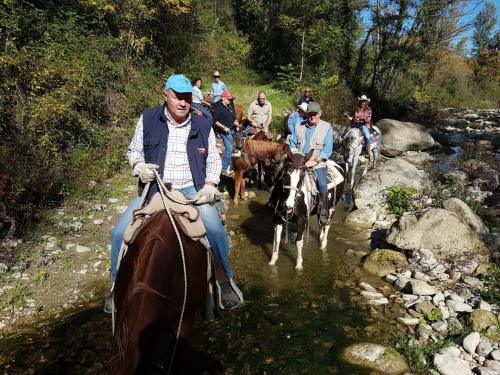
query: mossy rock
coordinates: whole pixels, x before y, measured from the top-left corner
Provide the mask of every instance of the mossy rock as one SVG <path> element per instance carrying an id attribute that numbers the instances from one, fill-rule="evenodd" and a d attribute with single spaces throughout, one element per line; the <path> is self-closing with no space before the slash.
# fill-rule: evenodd
<path id="1" fill-rule="evenodd" d="M 497 316 L 493 313 L 489 311 L 480 309 L 475 309 L 470 315 L 469 322 L 470 320 L 471 326 L 473 331 L 480 332 L 486 329 L 491 326 L 498 326 L 498 321 Z"/>
<path id="2" fill-rule="evenodd" d="M 343 350 L 340 357 L 341 360 L 349 364 L 376 371 L 385 375 L 400 375 L 410 370 L 403 356 L 394 349 L 377 344 L 369 343 L 358 343 L 350 346 Z"/>
<path id="3" fill-rule="evenodd" d="M 377 249 L 370 253 L 365 260 L 363 265 L 363 269 L 367 272 L 381 277 L 395 271 L 399 268 L 406 267 L 408 263 L 406 256 L 400 252 L 388 249 Z"/>

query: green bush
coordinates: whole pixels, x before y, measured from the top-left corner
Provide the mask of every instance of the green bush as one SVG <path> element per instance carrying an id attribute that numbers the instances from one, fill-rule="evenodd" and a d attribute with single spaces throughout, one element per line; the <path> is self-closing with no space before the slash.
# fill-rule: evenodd
<path id="1" fill-rule="evenodd" d="M 418 373 L 428 373 L 429 369 L 433 369 L 433 356 L 441 350 L 441 349 L 452 345 L 453 341 L 448 338 L 438 340 L 440 341 L 424 344 L 419 342 L 415 342 L 414 339 L 404 336 L 400 336 L 396 338 L 395 348 L 406 358 L 411 370 Z"/>
<path id="2" fill-rule="evenodd" d="M 413 196 L 417 193 L 416 189 L 409 187 L 390 186 L 387 190 L 388 190 L 388 195 L 386 201 L 388 208 L 387 207 L 388 212 L 393 214 L 400 215 L 412 209 L 413 205 Z"/>

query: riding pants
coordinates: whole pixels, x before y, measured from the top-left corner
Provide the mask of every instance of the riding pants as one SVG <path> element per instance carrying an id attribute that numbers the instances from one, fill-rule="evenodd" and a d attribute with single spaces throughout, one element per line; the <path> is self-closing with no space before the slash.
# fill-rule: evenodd
<path id="1" fill-rule="evenodd" d="M 315 171 L 318 183 L 318 188 L 320 193 L 325 193 L 328 191 L 327 184 L 327 178 L 326 167 L 321 167 L 323 168 L 315 168 L 314 171 Z"/>
<path id="2" fill-rule="evenodd" d="M 365 139 L 367 150 L 372 143 L 369 130 L 367 126 L 365 125 L 363 125 L 361 129 Z"/>
<path id="3" fill-rule="evenodd" d="M 205 204 L 196 206 L 200 213 L 201 218 L 207 230 L 207 238 L 215 254 L 218 258 L 225 271 L 228 278 L 233 278 L 233 272 L 228 260 L 229 252 L 229 244 L 226 231 L 221 221 L 216 208 L 211 204 Z M 133 211 L 140 205 L 141 197 L 137 196 L 132 201 L 127 209 L 119 219 L 112 230 L 111 241 L 111 272 L 112 280 L 114 283 L 117 273 L 117 264 L 124 233 L 128 225 L 132 219 Z M 196 194 L 196 190 L 193 186 L 177 189 L 184 194 L 187 199 L 193 199 Z"/>
<path id="4" fill-rule="evenodd" d="M 227 133 L 223 132 L 219 133 L 222 140 L 223 140 L 225 148 L 225 152 L 223 156 L 222 165 L 222 170 L 223 172 L 227 171 L 232 153 L 233 151 L 233 147 L 232 145 L 233 135 L 231 131 Z"/>

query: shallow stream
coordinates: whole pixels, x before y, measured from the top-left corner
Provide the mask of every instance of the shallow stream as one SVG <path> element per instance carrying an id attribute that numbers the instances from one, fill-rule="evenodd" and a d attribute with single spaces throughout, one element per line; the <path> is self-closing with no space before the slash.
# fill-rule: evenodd
<path id="1" fill-rule="evenodd" d="M 360 280 L 367 281 L 376 286 L 380 285 L 380 279 L 366 276 L 360 268 L 360 259 L 346 250 L 368 251 L 371 246 L 370 232 L 347 226 L 344 222 L 345 212 L 341 201 L 329 234 L 328 249 L 324 251 L 319 250 L 317 221 L 314 217 L 304 247 L 304 272 L 295 272 L 296 246 L 289 244 L 283 246 L 276 266 L 269 266 L 273 232 L 271 212 L 265 205 L 269 193 L 257 192 L 257 198 L 241 203 L 238 208 L 231 208 L 228 214 L 230 219 L 229 230 L 233 231 L 231 260 L 237 280 L 245 294 L 246 302 L 245 307 L 233 312 L 226 312 L 215 322 L 199 322 L 192 339 L 193 346 L 220 362 L 228 374 L 364 374 L 369 372 L 347 367 L 336 359 L 341 350 L 351 342 L 369 341 L 380 343 L 390 343 L 394 330 L 387 320 L 396 313 L 385 309 L 370 309 L 360 302 L 357 286 Z M 101 300 L 97 300 L 94 305 L 63 320 L 56 320 L 41 327 L 33 327 L 20 335 L 0 341 L 0 369 L 6 374 L 105 374 L 104 368 L 110 354 L 111 318 L 101 311 Z"/>

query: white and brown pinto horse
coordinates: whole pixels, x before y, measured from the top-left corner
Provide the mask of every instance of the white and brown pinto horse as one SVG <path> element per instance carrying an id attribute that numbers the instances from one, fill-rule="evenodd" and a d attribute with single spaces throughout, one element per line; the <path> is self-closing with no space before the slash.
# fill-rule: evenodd
<path id="1" fill-rule="evenodd" d="M 273 216 L 274 228 L 273 250 L 271 259 L 269 264 L 274 266 L 277 261 L 281 239 L 283 229 L 287 230 L 290 223 L 294 228 L 296 225 L 296 243 L 298 254 L 295 268 L 298 272 L 303 269 L 303 260 L 302 256 L 303 242 L 303 236 L 309 220 L 309 216 L 318 215 L 318 221 L 320 212 L 318 195 L 313 195 L 308 185 L 316 183 L 309 178 L 307 170 L 304 164 L 312 156 L 313 150 L 309 151 L 305 156 L 298 153 L 292 154 L 289 148 L 287 148 L 287 154 L 282 165 L 281 170 L 277 172 L 275 183 L 270 200 L 270 204 L 274 212 Z M 328 191 L 329 205 L 328 209 L 329 215 L 330 221 L 335 213 L 335 207 L 343 192 L 344 184 L 343 180 L 340 184 Z M 320 249 L 326 249 L 328 233 L 331 225 L 320 225 Z"/>

